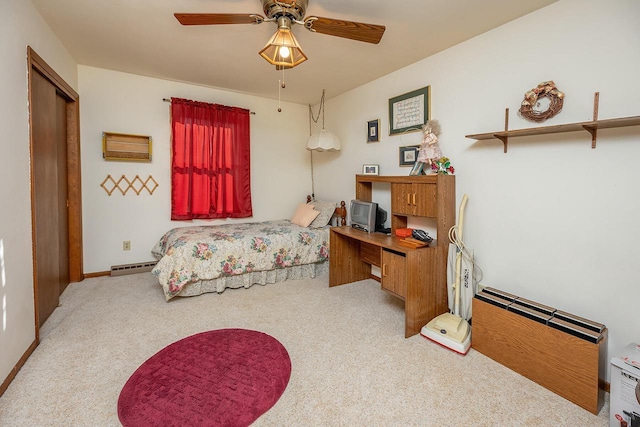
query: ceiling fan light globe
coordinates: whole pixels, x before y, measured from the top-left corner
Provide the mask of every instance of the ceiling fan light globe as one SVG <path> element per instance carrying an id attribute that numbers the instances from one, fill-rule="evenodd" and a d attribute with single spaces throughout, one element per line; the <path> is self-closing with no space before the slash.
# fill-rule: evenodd
<path id="1" fill-rule="evenodd" d="M 294 67 L 307 60 L 307 57 L 302 50 L 298 42 L 292 32 L 288 29 L 279 28 L 273 35 L 263 49 L 258 53 L 272 65 L 287 67 L 289 68 Z M 283 55 L 285 50 L 288 55 Z"/>

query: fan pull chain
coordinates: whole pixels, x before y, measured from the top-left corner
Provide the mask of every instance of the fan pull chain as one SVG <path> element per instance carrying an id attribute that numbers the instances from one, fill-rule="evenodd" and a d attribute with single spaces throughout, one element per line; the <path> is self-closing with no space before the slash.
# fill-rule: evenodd
<path id="1" fill-rule="evenodd" d="M 284 66 L 282 69 L 282 80 L 279 80 L 278 97 L 278 112 L 280 112 L 282 111 L 280 103 L 281 99 L 281 87 L 282 89 L 286 88 L 286 86 L 284 78 Z"/>
<path id="2" fill-rule="evenodd" d="M 281 91 L 280 89 L 282 85 L 282 81 L 280 80 L 279 79 L 278 94 L 278 106 L 277 111 L 280 112 L 282 111 L 280 104 L 281 98 Z"/>

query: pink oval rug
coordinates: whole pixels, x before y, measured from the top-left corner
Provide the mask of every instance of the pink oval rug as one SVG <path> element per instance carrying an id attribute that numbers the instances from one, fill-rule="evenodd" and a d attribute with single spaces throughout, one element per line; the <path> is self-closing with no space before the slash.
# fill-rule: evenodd
<path id="1" fill-rule="evenodd" d="M 287 386 L 291 372 L 291 362 L 285 347 L 274 338 L 264 333 L 245 329 L 223 329 L 196 334 L 169 345 L 144 362 L 127 381 L 120 394 L 118 401 L 118 417 L 123 426 L 247 426 L 272 407 L 278 400 Z"/>

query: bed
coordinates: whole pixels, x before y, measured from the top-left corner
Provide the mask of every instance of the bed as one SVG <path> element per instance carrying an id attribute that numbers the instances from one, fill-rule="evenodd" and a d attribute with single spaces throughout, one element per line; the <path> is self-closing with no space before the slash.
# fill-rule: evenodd
<path id="1" fill-rule="evenodd" d="M 153 247 L 152 253 L 158 261 L 152 272 L 158 279 L 167 301 L 177 296 L 186 297 L 212 292 L 222 293 L 226 288 L 248 288 L 254 284 L 274 283 L 290 279 L 312 278 L 328 273 L 329 243 L 329 229 L 332 224 L 346 225 L 346 210 L 344 200 L 338 204 L 333 202 L 311 201 L 308 196 L 308 203 L 299 205 L 291 219 L 285 219 L 248 223 L 231 223 L 219 225 L 202 225 L 175 228 L 165 233 Z"/>

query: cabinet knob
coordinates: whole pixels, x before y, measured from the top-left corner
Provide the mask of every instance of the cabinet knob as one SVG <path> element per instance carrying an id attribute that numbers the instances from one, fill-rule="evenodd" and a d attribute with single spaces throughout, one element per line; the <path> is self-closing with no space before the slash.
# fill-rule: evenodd
<path id="1" fill-rule="evenodd" d="M 382 276 L 385 277 L 387 276 L 387 264 L 383 264 L 382 267 Z"/>

